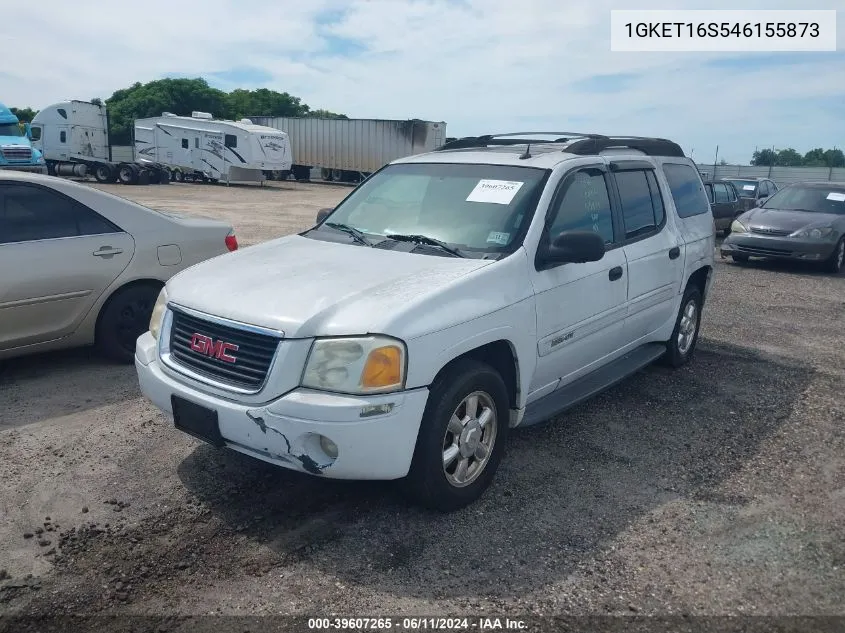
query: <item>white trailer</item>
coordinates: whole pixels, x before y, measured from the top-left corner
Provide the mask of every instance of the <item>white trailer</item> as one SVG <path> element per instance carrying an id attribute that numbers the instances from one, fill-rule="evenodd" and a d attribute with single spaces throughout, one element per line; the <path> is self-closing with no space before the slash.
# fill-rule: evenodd
<path id="1" fill-rule="evenodd" d="M 417 120 L 333 119 L 311 117 L 274 117 L 252 116 L 251 121 L 283 131 L 289 135 L 294 157 L 292 171 L 296 180 L 307 180 L 313 167 L 320 168 L 323 179 L 348 182 L 360 180 L 395 159 L 415 154 L 431 151 L 442 145 L 446 139 L 446 123 Z"/>
<path id="2" fill-rule="evenodd" d="M 50 175 L 84 177 L 90 173 L 100 182 L 113 182 L 117 180 L 125 184 L 170 183 L 171 173 L 162 165 L 149 160 L 122 160 L 112 156 L 112 148 L 109 142 L 109 124 L 106 106 L 83 101 L 73 100 L 53 104 L 39 111 L 30 124 L 30 133 L 33 146 L 42 152 Z"/>
<path id="3" fill-rule="evenodd" d="M 286 178 L 290 173 L 292 162 L 291 149 L 287 134 L 274 128 L 256 125 L 247 118 L 239 121 L 215 120 L 210 113 L 193 112 L 191 118 L 164 112 L 161 117 L 139 119 L 134 122 L 134 137 L 135 155 L 166 165 L 173 173 L 176 180 L 193 179 L 215 182 L 255 181 L 262 182 L 266 177 L 265 172 L 280 172 Z"/>

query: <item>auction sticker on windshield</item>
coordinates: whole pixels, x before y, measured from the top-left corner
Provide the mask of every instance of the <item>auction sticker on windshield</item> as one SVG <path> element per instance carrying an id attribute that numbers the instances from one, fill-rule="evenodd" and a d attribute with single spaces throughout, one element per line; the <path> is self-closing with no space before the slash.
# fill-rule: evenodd
<path id="1" fill-rule="evenodd" d="M 744 185 L 743 188 L 743 190 L 752 191 L 756 188 L 755 187 L 754 185 Z"/>
<path id="2" fill-rule="evenodd" d="M 511 181 L 493 180 L 481 179 L 465 200 L 471 202 L 479 202 L 509 205 L 516 194 L 524 183 L 517 181 Z"/>
<path id="3" fill-rule="evenodd" d="M 502 245 L 507 245 L 510 237 L 510 233 L 506 232 L 490 232 L 486 240 L 487 243 L 492 243 Z"/>
<path id="4" fill-rule="evenodd" d="M 835 192 L 830 192 L 827 197 L 828 200 L 836 201 L 845 202 L 845 193 Z"/>

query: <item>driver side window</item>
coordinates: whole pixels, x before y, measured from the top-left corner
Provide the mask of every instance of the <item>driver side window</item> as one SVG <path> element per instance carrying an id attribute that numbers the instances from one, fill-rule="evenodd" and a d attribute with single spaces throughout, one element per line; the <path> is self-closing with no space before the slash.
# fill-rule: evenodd
<path id="1" fill-rule="evenodd" d="M 560 233 L 567 230 L 595 231 L 603 237 L 606 244 L 612 244 L 615 240 L 612 213 L 606 181 L 603 172 L 597 169 L 586 168 L 569 175 L 565 178 L 562 189 L 550 210 L 549 223 L 549 235 L 552 240 Z"/>

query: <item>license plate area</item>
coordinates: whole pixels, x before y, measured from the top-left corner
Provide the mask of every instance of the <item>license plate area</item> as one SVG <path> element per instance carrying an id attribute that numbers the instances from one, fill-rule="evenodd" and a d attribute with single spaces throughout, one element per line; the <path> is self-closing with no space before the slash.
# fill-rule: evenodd
<path id="1" fill-rule="evenodd" d="M 220 433 L 217 411 L 202 406 L 174 395 L 171 400 L 175 428 L 191 435 L 216 447 L 224 447 L 225 443 Z"/>

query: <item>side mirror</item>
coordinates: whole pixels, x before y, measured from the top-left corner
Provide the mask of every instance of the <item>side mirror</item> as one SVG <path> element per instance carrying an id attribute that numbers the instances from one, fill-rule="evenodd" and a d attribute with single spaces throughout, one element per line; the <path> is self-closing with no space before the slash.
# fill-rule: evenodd
<path id="1" fill-rule="evenodd" d="M 317 214 L 316 220 L 317 224 L 322 222 L 335 210 L 331 208 L 324 208 L 319 210 Z"/>
<path id="2" fill-rule="evenodd" d="M 31 127 L 29 123 L 24 123 L 24 129 L 26 138 L 27 138 L 32 141 L 32 136 Z"/>
<path id="3" fill-rule="evenodd" d="M 543 256 L 543 260 L 548 263 L 582 263 L 601 260 L 605 253 L 605 245 L 603 237 L 594 231 L 566 231 L 559 234 L 552 242 Z"/>

